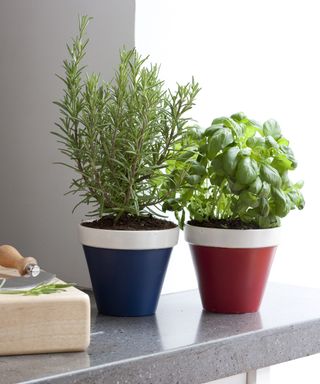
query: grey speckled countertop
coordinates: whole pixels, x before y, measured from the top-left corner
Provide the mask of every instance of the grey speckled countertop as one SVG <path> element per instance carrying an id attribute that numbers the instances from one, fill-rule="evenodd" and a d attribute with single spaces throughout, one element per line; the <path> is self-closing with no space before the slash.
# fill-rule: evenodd
<path id="1" fill-rule="evenodd" d="M 281 285 L 269 284 L 260 312 L 255 314 L 233 315 L 212 314 L 203 312 L 197 290 L 161 296 L 156 316 L 140 318 L 117 318 L 98 315 L 93 304 L 91 344 L 87 352 L 39 355 L 0 357 L 0 384 L 23 383 L 49 383 L 142 384 L 198 384 L 250 370 L 267 366 L 320 352 L 320 290 Z"/>

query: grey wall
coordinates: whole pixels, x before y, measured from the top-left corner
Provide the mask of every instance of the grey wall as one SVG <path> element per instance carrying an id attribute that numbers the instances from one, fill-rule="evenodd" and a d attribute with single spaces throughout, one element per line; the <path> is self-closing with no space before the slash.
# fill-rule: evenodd
<path id="1" fill-rule="evenodd" d="M 86 211 L 82 209 L 72 216 L 71 210 L 77 199 L 63 196 L 67 189 L 72 175 L 70 170 L 51 164 L 61 159 L 54 136 L 49 134 L 58 115 L 57 108 L 51 103 L 61 95 L 61 84 L 54 74 L 61 71 L 62 60 L 66 57 L 65 43 L 77 32 L 77 17 L 83 13 L 95 17 L 88 28 L 90 41 L 87 59 L 88 71 L 101 72 L 105 79 L 110 79 L 117 64 L 119 49 L 124 45 L 130 48 L 134 45 L 134 0 L 1 0 L 0 7 L 0 243 L 9 243 L 20 249 L 23 254 L 36 257 L 43 268 L 51 271 L 67 281 L 74 281 L 83 286 L 89 286 L 89 278 L 83 254 L 77 238 L 77 226 Z"/>

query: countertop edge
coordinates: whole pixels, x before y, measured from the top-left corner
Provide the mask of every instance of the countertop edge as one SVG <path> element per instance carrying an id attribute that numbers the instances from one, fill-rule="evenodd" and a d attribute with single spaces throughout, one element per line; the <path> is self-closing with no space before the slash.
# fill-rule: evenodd
<path id="1" fill-rule="evenodd" d="M 63 384 L 80 383 L 113 384 L 156 384 L 166 382 L 172 382 L 182 384 L 196 384 L 203 383 L 255 369 L 261 368 L 318 353 L 320 353 L 320 319 L 270 329 L 255 331 L 237 335 L 226 339 L 220 339 L 174 349 L 164 352 L 128 359 L 84 369 L 27 381 L 20 382 L 20 384 Z"/>

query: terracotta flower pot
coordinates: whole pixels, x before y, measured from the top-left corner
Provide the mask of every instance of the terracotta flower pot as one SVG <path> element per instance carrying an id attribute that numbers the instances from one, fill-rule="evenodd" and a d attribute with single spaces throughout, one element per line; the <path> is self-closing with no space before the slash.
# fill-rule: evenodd
<path id="1" fill-rule="evenodd" d="M 258 311 L 262 300 L 269 273 L 279 240 L 280 228 L 245 230 L 240 230 L 208 228 L 186 225 L 185 232 L 185 239 L 189 242 L 197 277 L 203 308 L 209 312 L 230 313 L 245 313 Z"/>
<path id="2" fill-rule="evenodd" d="M 153 315 L 156 309 L 172 248 L 178 242 L 179 231 L 178 227 L 164 230 L 132 231 L 95 229 L 80 225 L 79 227 L 80 239 L 84 249 L 98 310 L 101 314 L 117 316 L 140 316 Z"/>

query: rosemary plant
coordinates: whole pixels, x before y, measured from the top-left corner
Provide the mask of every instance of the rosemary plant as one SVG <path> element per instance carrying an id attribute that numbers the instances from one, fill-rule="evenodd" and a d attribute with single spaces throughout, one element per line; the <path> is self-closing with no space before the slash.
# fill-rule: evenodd
<path id="1" fill-rule="evenodd" d="M 120 51 L 120 64 L 113 81 L 109 83 L 103 82 L 98 74 L 85 75 L 83 60 L 89 40 L 86 36 L 86 29 L 90 18 L 85 16 L 79 19 L 79 33 L 67 47 L 70 57 L 63 62 L 64 75 L 59 77 L 64 84 L 63 97 L 54 103 L 59 107 L 60 117 L 56 124 L 57 130 L 53 132 L 61 146 L 60 151 L 70 159 L 71 163 L 59 163 L 72 168 L 78 174 L 71 182 L 69 193 L 80 195 L 81 199 L 74 209 L 80 204 L 86 204 L 92 207 L 88 215 L 99 216 L 110 215 L 116 221 L 123 215 L 141 216 L 146 213 L 160 215 L 154 208 L 160 207 L 169 194 L 168 190 L 179 186 L 170 182 L 170 174 L 167 170 L 168 163 L 179 156 L 184 150 L 181 139 L 187 131 L 190 118 L 185 115 L 193 106 L 195 98 L 199 91 L 199 85 L 193 80 L 185 85 L 177 85 L 177 90 L 173 92 L 165 88 L 164 82 L 159 79 L 159 65 L 147 64 L 148 57 L 141 57 L 135 49 Z"/>

